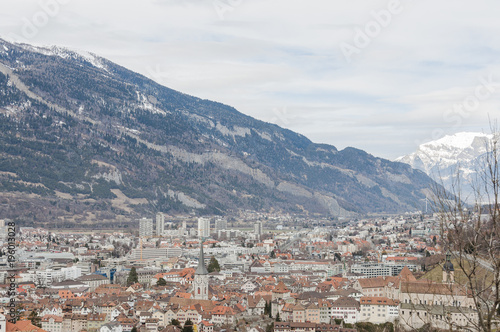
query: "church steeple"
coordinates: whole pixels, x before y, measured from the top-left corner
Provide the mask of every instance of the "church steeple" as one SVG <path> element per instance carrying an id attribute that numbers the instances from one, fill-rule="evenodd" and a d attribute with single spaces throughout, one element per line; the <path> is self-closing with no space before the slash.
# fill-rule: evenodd
<path id="1" fill-rule="evenodd" d="M 452 262 L 451 261 L 451 253 L 448 251 L 446 255 L 446 260 L 444 264 L 442 269 L 443 271 L 443 283 L 454 283 L 454 266 Z"/>
<path id="2" fill-rule="evenodd" d="M 208 271 L 205 265 L 203 247 L 203 241 L 201 238 L 200 243 L 200 253 L 199 260 L 197 268 L 195 272 L 193 283 L 193 291 L 194 299 L 208 300 L 208 294 L 209 278 Z"/>
<path id="3" fill-rule="evenodd" d="M 200 253 L 199 260 L 197 268 L 195 272 L 196 275 L 204 275 L 208 274 L 208 271 L 205 265 L 205 262 L 203 248 L 203 243 L 204 242 L 200 241 Z"/>

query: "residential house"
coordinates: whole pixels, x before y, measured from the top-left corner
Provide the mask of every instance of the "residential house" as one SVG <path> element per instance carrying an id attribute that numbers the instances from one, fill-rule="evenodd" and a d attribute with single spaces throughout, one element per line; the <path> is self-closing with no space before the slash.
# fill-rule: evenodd
<path id="1" fill-rule="evenodd" d="M 157 332 L 159 326 L 158 319 L 152 318 L 147 318 L 144 325 L 145 327 L 145 331 L 150 332 Z"/>
<path id="2" fill-rule="evenodd" d="M 248 299 L 247 312 L 249 315 L 256 316 L 263 315 L 266 305 L 266 303 L 271 301 L 271 296 L 263 297 L 265 296 L 250 296 L 246 299 Z"/>
<path id="3" fill-rule="evenodd" d="M 339 319 L 343 319 L 345 323 L 353 324 L 357 322 L 359 317 L 360 305 L 358 301 L 353 298 L 349 297 L 341 297 L 332 303 L 332 318 Z"/>
<path id="4" fill-rule="evenodd" d="M 99 331 L 100 332 L 122 332 L 126 331 L 121 324 L 117 321 L 114 321 L 107 323 L 102 326 L 101 327 Z"/>
<path id="5" fill-rule="evenodd" d="M 306 322 L 306 311 L 304 306 L 299 303 L 293 306 L 292 307 L 292 322 L 294 322 L 301 323 Z"/>
<path id="6" fill-rule="evenodd" d="M 234 323 L 235 313 L 233 309 L 229 307 L 225 306 L 216 306 L 212 311 L 212 318 L 211 322 L 214 324 L 220 325 L 227 324 L 232 324 Z"/>
<path id="7" fill-rule="evenodd" d="M 332 315 L 332 302 L 328 300 L 320 299 L 318 299 L 318 306 L 320 310 L 320 323 L 329 324 L 331 323 Z"/>
<path id="8" fill-rule="evenodd" d="M 78 314 L 74 314 L 72 315 L 71 316 L 71 330 L 67 330 L 73 332 L 79 332 L 82 330 L 87 330 L 88 325 L 87 322 L 87 315 Z"/>
<path id="9" fill-rule="evenodd" d="M 62 316 L 57 316 L 48 314 L 43 316 L 41 319 L 42 329 L 43 329 L 50 332 L 65 332 L 65 330 L 63 330 L 63 320 Z"/>
<path id="10" fill-rule="evenodd" d="M 312 303 L 305 307 L 305 321 L 308 322 L 315 323 L 319 324 L 321 322 L 320 317 L 320 308 L 317 304 Z"/>
<path id="11" fill-rule="evenodd" d="M 250 280 L 246 282 L 241 286 L 241 291 L 245 292 L 246 293 L 251 293 L 258 289 L 259 287 L 259 285 L 254 281 L 250 281 Z"/>
<path id="12" fill-rule="evenodd" d="M 198 331 L 201 332 L 213 332 L 214 330 L 214 325 L 208 321 L 202 320 L 198 325 Z"/>
<path id="13" fill-rule="evenodd" d="M 92 332 L 99 331 L 102 326 L 107 322 L 106 319 L 106 315 L 104 314 L 92 313 L 87 315 L 87 328 L 89 332 Z"/>
<path id="14" fill-rule="evenodd" d="M 399 301 L 390 299 L 385 297 L 362 297 L 360 300 L 360 313 L 359 322 L 369 322 L 375 324 L 382 324 L 388 322 L 393 322 L 399 315 Z"/>

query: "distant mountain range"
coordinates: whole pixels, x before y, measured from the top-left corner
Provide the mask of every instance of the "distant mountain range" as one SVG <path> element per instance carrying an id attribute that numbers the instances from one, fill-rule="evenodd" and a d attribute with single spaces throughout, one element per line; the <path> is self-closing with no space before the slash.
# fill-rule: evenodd
<path id="1" fill-rule="evenodd" d="M 417 151 L 406 156 L 398 158 L 397 161 L 406 163 L 414 168 L 423 171 L 438 182 L 443 184 L 446 188 L 451 189 L 454 181 L 457 177 L 457 172 L 459 172 L 461 177 L 461 185 L 466 197 L 472 195 L 472 189 L 470 185 L 481 166 L 484 156 L 487 151 L 489 142 L 493 136 L 486 134 L 474 132 L 461 132 L 453 135 L 444 136 L 443 138 L 423 144 L 418 147 Z"/>
<path id="2" fill-rule="evenodd" d="M 187 95 L 162 86 L 149 79 L 93 54 L 55 47 L 44 48 L 23 44 L 13 44 L 0 39 L 0 217 L 17 217 L 36 222 L 63 221 L 67 224 L 102 223 L 107 220 L 130 219 L 160 211 L 171 213 L 222 214 L 245 210 L 260 211 L 283 211 L 295 213 L 346 216 L 361 213 L 391 213 L 412 210 L 420 206 L 432 181 L 425 173 L 402 163 L 377 158 L 359 149 L 349 148 L 339 151 L 334 146 L 314 143 L 300 134 L 248 117 L 229 106 Z"/>

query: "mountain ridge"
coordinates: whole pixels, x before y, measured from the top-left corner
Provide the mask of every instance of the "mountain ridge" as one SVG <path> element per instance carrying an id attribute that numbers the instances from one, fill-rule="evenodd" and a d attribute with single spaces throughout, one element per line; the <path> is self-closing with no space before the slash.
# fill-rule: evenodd
<path id="1" fill-rule="evenodd" d="M 360 213 L 398 212 L 415 208 L 433 180 L 403 164 L 375 157 L 361 150 L 348 148 L 339 151 L 331 145 L 313 143 L 304 136 L 278 126 L 254 119 L 227 105 L 198 98 L 170 89 L 101 57 L 76 52 L 57 47 L 45 48 L 9 43 L 0 39 L 0 80 L 2 131 L 0 138 L 0 193 L 30 192 L 50 201 L 71 197 L 75 202 L 68 203 L 72 213 L 83 213 L 86 202 L 107 216 L 116 215 L 131 217 L 157 211 L 212 213 L 222 214 L 243 209 L 259 211 L 278 210 L 339 216 Z M 43 161 L 45 168 L 31 170 L 18 161 L 19 157 L 27 162 Z M 141 204 L 116 204 L 119 197 L 129 201 L 140 200 Z M 9 209 L 0 209 L 5 215 L 13 215 Z M 58 210 L 56 218 L 61 218 L 65 213 Z"/>
<path id="2" fill-rule="evenodd" d="M 461 178 L 462 192 L 463 197 L 467 197 L 467 200 L 473 199 L 473 192 L 472 183 L 484 164 L 484 157 L 488 150 L 488 145 L 494 135 L 490 134 L 486 134 L 478 132 L 459 132 L 452 135 L 447 135 L 439 139 L 422 144 L 418 147 L 416 151 L 405 156 L 399 157 L 396 161 L 406 163 L 412 167 L 423 171 L 437 182 L 443 184 L 446 189 L 451 190 L 457 190 L 456 186 L 457 172 L 459 172 Z"/>

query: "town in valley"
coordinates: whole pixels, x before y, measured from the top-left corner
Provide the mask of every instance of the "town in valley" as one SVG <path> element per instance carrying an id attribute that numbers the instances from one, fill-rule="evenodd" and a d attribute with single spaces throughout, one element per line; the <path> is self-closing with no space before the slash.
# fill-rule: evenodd
<path id="1" fill-rule="evenodd" d="M 49 332 L 84 331 L 118 332 L 129 331 L 243 331 L 247 332 L 334 331 L 357 331 L 359 327 L 372 325 L 406 329 L 429 325 L 436 328 L 469 328 L 476 316 L 471 298 L 462 284 L 456 281 L 453 263 L 441 244 L 438 218 L 432 214 L 413 213 L 366 218 L 308 218 L 294 215 L 247 212 L 234 217 L 180 215 L 172 216 L 162 213 L 137 220 L 135 229 L 102 231 L 49 229 L 34 227 L 20 227 L 16 240 L 15 265 L 9 267 L 6 244 L 2 249 L 1 272 L 3 313 L 0 332 L 9 324 L 28 324 Z M 6 323 L 10 318 L 8 289 L 13 272 L 15 277 L 17 323 Z M 5 239 L 9 220 L 2 220 Z"/>

